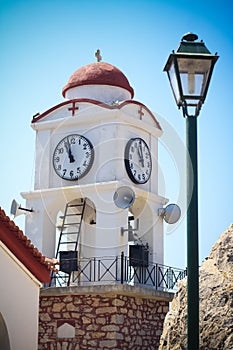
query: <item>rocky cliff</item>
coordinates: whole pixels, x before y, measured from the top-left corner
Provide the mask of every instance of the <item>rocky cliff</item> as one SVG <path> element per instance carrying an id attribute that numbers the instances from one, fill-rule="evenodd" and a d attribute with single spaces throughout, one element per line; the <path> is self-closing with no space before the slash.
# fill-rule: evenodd
<path id="1" fill-rule="evenodd" d="M 214 245 L 208 258 L 202 264 L 199 271 L 200 295 L 200 350 L 233 350 L 233 223 L 220 237 Z M 163 332 L 160 341 L 159 350 L 182 350 L 187 349 L 187 297 L 186 290 L 187 278 L 179 282 L 178 288 L 171 305 L 171 309 L 167 315 L 164 324 Z"/>

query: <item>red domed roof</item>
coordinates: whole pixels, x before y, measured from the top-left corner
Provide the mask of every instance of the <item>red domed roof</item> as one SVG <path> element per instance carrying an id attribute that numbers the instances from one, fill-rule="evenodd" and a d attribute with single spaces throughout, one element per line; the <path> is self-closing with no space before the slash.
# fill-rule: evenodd
<path id="1" fill-rule="evenodd" d="M 134 90 L 130 85 L 126 77 L 119 69 L 112 65 L 105 62 L 95 62 L 84 66 L 75 71 L 70 78 L 67 85 L 63 88 L 62 93 L 63 97 L 65 97 L 66 91 L 72 88 L 85 85 L 108 85 L 120 87 L 129 91 L 133 99 L 134 94 Z"/>

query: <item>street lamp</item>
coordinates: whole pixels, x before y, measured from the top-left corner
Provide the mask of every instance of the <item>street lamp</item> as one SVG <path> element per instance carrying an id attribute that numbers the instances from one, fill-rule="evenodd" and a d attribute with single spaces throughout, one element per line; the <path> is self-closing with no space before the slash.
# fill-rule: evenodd
<path id="1" fill-rule="evenodd" d="M 203 41 L 195 42 L 198 38 L 197 34 L 189 33 L 183 36 L 180 44 L 176 52 L 173 51 L 170 55 L 164 69 L 167 73 L 178 108 L 182 107 L 183 115 L 186 119 L 186 144 L 188 152 L 186 164 L 187 170 L 187 279 L 188 277 L 187 286 L 188 344 L 188 350 L 199 350 L 199 267 L 198 244 L 198 192 L 197 169 L 197 117 L 205 100 L 214 66 L 218 58 L 217 54 L 212 55 L 206 47 Z"/>

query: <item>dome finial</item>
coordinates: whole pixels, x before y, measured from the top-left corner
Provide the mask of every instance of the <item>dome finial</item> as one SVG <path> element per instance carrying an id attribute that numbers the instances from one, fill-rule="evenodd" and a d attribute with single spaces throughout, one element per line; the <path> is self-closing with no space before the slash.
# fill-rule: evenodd
<path id="1" fill-rule="evenodd" d="M 102 59 L 102 57 L 100 53 L 100 49 L 97 49 L 96 53 L 95 51 L 95 57 L 97 58 L 97 62 L 100 62 Z"/>

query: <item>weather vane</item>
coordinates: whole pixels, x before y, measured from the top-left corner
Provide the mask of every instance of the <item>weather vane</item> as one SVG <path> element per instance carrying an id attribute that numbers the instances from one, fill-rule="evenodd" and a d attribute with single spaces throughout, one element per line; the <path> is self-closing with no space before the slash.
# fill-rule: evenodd
<path id="1" fill-rule="evenodd" d="M 97 62 L 100 62 L 102 59 L 102 57 L 100 53 L 100 49 L 97 49 L 96 53 L 95 51 L 95 57 L 97 58 Z"/>

